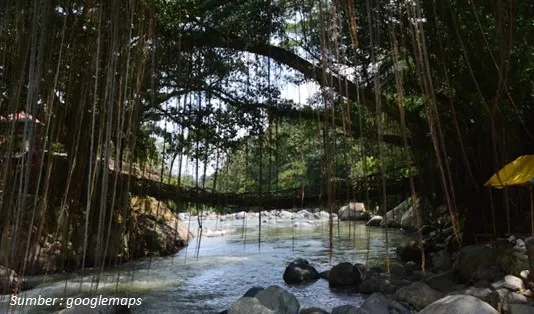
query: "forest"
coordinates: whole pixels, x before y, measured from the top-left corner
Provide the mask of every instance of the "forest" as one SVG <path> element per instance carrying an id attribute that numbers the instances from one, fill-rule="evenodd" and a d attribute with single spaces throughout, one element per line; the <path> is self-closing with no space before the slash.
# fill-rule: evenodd
<path id="1" fill-rule="evenodd" d="M 521 155 L 534 154 L 534 2 L 506 0 L 493 1 L 271 0 L 102 0 L 98 1 L 58 0 L 26 1 L 10 0 L 0 3 L 0 150 L 3 158 L 0 164 L 0 263 L 24 268 L 32 247 L 53 233 L 61 243 L 75 242 L 75 256 L 92 256 L 87 265 L 105 264 L 109 238 L 115 233 L 128 233 L 135 227 L 120 221 L 128 219 L 134 172 L 150 173 L 155 185 L 163 183 L 218 193 L 256 193 L 267 203 L 270 196 L 281 190 L 307 190 L 330 209 L 353 200 L 361 202 L 381 214 L 409 197 L 422 197 L 429 202 L 418 211 L 425 222 L 426 209 L 446 204 L 447 214 L 462 228 L 464 244 L 471 242 L 475 233 L 530 232 L 528 189 L 489 190 L 484 184 L 492 174 Z M 20 112 L 29 114 L 21 128 L 8 115 Z M 386 189 L 391 182 L 404 182 L 400 192 Z M 175 211 L 188 211 L 186 204 L 176 203 Z M 336 190 L 345 190 L 345 199 L 336 199 Z M 378 193 L 368 196 L 371 185 Z M 84 267 L 85 257 L 75 267 Z"/>

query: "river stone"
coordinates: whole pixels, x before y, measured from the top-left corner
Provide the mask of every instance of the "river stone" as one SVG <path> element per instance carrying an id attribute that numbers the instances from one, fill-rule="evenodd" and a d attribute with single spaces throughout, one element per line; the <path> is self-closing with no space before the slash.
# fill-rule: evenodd
<path id="1" fill-rule="evenodd" d="M 360 293 L 368 294 L 372 294 L 378 292 L 389 294 L 393 293 L 398 289 L 389 279 L 385 278 L 372 278 L 366 280 L 361 283 L 358 289 Z"/>
<path id="2" fill-rule="evenodd" d="M 289 264 L 286 268 L 284 272 L 283 277 L 284 281 L 288 284 L 296 284 L 319 279 L 320 277 L 318 272 L 313 266 L 309 265 L 308 261 L 301 258 L 298 258 Z"/>
<path id="3" fill-rule="evenodd" d="M 488 268 L 491 264 L 496 258 L 496 251 L 492 248 L 481 245 L 472 245 L 461 248 L 453 265 L 453 269 L 457 275 L 458 280 L 463 283 L 470 281 L 475 273 L 478 267 Z"/>
<path id="4" fill-rule="evenodd" d="M 248 290 L 247 290 L 243 296 L 244 297 L 255 297 L 257 294 L 259 292 L 265 289 L 262 287 L 253 287 Z"/>
<path id="5" fill-rule="evenodd" d="M 383 221 L 383 217 L 378 215 L 374 215 L 366 224 L 366 226 L 379 226 L 382 221 Z"/>
<path id="6" fill-rule="evenodd" d="M 505 286 L 504 284 L 505 288 L 506 288 L 513 291 L 518 291 L 524 289 L 524 284 L 521 278 L 516 277 L 511 275 L 506 275 L 504 278 Z"/>
<path id="7" fill-rule="evenodd" d="M 344 305 L 333 308 L 331 314 L 361 314 L 361 312 L 359 309 L 352 305 Z"/>
<path id="8" fill-rule="evenodd" d="M 439 270 L 446 271 L 452 268 L 452 257 L 450 253 L 444 250 L 440 250 L 432 255 L 432 265 Z"/>
<path id="9" fill-rule="evenodd" d="M 451 295 L 440 299 L 427 306 L 417 314 L 498 314 L 500 313 L 487 303 L 475 297 L 467 295 Z"/>
<path id="10" fill-rule="evenodd" d="M 352 202 L 347 205 L 340 208 L 338 212 L 339 219 L 342 220 L 360 220 L 364 217 L 365 211 L 365 205 L 362 203 L 356 203 Z"/>
<path id="11" fill-rule="evenodd" d="M 329 312 L 323 309 L 315 307 L 313 307 L 309 308 L 301 309 L 301 310 L 299 314 L 329 314 Z"/>
<path id="12" fill-rule="evenodd" d="M 357 266 L 352 264 L 348 262 L 344 262 L 333 266 L 328 275 L 329 285 L 334 286 L 354 286 L 359 285 L 362 281 L 362 274 L 360 270 Z"/>
<path id="13" fill-rule="evenodd" d="M 264 314 L 276 314 L 278 313 L 268 308 L 264 305 L 260 303 L 258 299 L 254 297 L 243 297 L 236 301 L 232 305 L 228 311 L 228 314 L 249 314 L 253 313 Z"/>
<path id="14" fill-rule="evenodd" d="M 390 314 L 389 308 L 390 306 L 390 301 L 381 293 L 374 293 L 366 299 L 363 303 L 359 309 L 360 313 L 365 314 Z"/>
<path id="15" fill-rule="evenodd" d="M 442 293 L 431 288 L 427 285 L 421 282 L 415 282 L 410 285 L 400 288 L 395 294 L 395 299 L 402 303 L 407 303 L 411 305 L 417 312 L 429 304 L 437 300 L 443 296 Z"/>
<path id="16" fill-rule="evenodd" d="M 509 313 L 510 314 L 530 314 L 534 313 L 534 306 L 531 304 L 520 304 L 516 303 L 514 304 L 510 304 Z"/>
<path id="17" fill-rule="evenodd" d="M 496 309 L 502 308 L 502 301 L 499 292 L 488 288 L 467 287 L 466 288 L 449 293 L 449 295 L 469 295 L 477 298 L 489 304 Z"/>
<path id="18" fill-rule="evenodd" d="M 297 314 L 300 308 L 300 304 L 295 296 L 279 286 L 275 285 L 272 285 L 261 291 L 256 294 L 255 298 L 257 298 L 262 305 L 278 314 Z M 251 311 L 250 313 L 256 313 Z"/>

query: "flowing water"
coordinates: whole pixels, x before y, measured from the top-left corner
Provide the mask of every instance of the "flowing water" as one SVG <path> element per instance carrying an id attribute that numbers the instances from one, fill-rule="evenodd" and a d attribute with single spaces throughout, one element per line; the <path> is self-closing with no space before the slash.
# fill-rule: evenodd
<path id="1" fill-rule="evenodd" d="M 142 304 L 131 308 L 133 313 L 217 313 L 227 308 L 253 286 L 280 285 L 296 295 L 302 307 L 316 306 L 329 310 L 336 306 L 346 304 L 360 305 L 364 299 L 358 293 L 348 290 L 331 290 L 326 280 L 321 279 L 309 285 L 298 287 L 289 287 L 284 283 L 282 276 L 286 265 L 297 257 L 306 258 L 320 272 L 328 269 L 328 221 L 313 221 L 313 226 L 293 227 L 291 220 L 274 224 L 262 224 L 261 247 L 258 247 L 258 224 L 249 220 L 245 229 L 241 221 L 217 223 L 218 227 L 238 228 L 237 233 L 214 238 L 202 238 L 198 258 L 196 252 L 196 239 L 192 240 L 188 248 L 171 257 L 159 257 L 134 261 L 104 272 L 97 294 L 142 298 Z M 372 265 L 384 265 L 386 253 L 385 232 L 382 228 L 367 227 L 362 224 L 334 223 L 334 251 L 332 257 L 332 265 L 346 261 Z M 35 288 L 21 293 L 20 297 L 64 297 L 85 296 L 91 287 L 91 276 L 82 277 L 71 274 L 31 278 L 35 282 L 40 282 Z M 409 237 L 401 231 L 389 229 L 389 255 L 394 258 L 395 247 Z M 58 307 L 33 306 L 20 308 L 14 312 L 23 313 L 49 313 Z M 4 313 L 10 300 L 9 296 L 0 297 L 0 312 Z M 215 228 L 215 221 L 207 221 L 204 226 Z"/>

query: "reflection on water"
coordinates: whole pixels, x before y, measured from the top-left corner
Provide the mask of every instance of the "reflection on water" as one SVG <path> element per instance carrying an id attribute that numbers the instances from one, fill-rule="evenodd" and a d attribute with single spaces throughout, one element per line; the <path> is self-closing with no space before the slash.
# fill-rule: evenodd
<path id="1" fill-rule="evenodd" d="M 172 257 L 146 259 L 129 263 L 115 269 L 106 271 L 99 284 L 99 294 L 109 294 L 143 298 L 143 305 L 133 308 L 133 313 L 217 313 L 227 308 L 252 286 L 280 285 L 296 295 L 302 307 L 318 306 L 330 310 L 337 305 L 348 304 L 359 305 L 362 301 L 361 295 L 349 290 L 331 291 L 326 280 L 321 280 L 303 287 L 289 287 L 283 282 L 282 275 L 286 264 L 298 257 L 305 258 L 320 271 L 328 269 L 328 222 L 314 221 L 314 226 L 293 228 L 290 222 L 281 222 L 274 224 L 262 225 L 261 246 L 258 247 L 258 226 L 248 221 L 246 227 L 235 234 L 217 238 L 203 238 L 197 258 L 194 239 L 191 246 Z M 366 264 L 366 258 L 368 265 L 384 264 L 386 249 L 384 229 L 366 227 L 361 224 L 342 222 L 334 225 L 334 251 L 332 257 L 332 264 L 347 261 Z M 36 288 L 25 292 L 23 296 L 38 296 L 61 297 L 86 295 L 91 286 L 91 277 L 83 278 L 83 285 L 80 293 L 81 278 L 71 275 L 67 277 L 50 277 Z M 394 247 L 408 237 L 400 231 L 389 230 L 390 257 L 394 257 Z M 19 313 L 49 313 L 51 308 L 26 308 Z M 0 297 L 0 311 L 5 312 L 9 297 Z M 224 222 L 225 227 L 243 227 L 242 222 Z M 215 226 L 215 222 L 205 221 L 205 227 Z"/>

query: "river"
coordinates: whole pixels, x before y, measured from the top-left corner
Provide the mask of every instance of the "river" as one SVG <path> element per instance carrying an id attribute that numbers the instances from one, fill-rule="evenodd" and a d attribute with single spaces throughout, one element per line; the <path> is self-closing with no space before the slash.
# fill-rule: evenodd
<path id="1" fill-rule="evenodd" d="M 142 298 L 142 305 L 132 307 L 132 313 L 179 313 L 184 314 L 217 313 L 227 308 L 253 286 L 280 285 L 296 295 L 302 307 L 318 306 L 329 311 L 336 306 L 346 304 L 360 305 L 363 299 L 358 293 L 348 290 L 330 290 L 327 281 L 322 279 L 304 287 L 287 287 L 282 278 L 285 266 L 294 259 L 300 257 L 307 259 L 319 272 L 328 269 L 328 221 L 315 220 L 311 226 L 293 227 L 291 221 L 282 221 L 275 224 L 262 224 L 261 247 L 258 247 L 258 225 L 251 222 L 244 229 L 241 221 L 220 223 L 212 221 L 205 222 L 204 226 L 208 228 L 238 228 L 236 233 L 219 237 L 207 238 L 203 237 L 197 254 L 197 240 L 193 239 L 188 248 L 171 257 L 157 257 L 134 261 L 104 272 L 99 285 L 99 294 Z M 381 228 L 367 227 L 360 223 L 334 222 L 334 248 L 332 256 L 332 265 L 346 261 L 371 265 L 384 265 L 386 250 L 385 230 Z M 91 285 L 91 276 L 83 277 L 71 274 L 32 278 L 32 282 L 40 282 L 35 288 L 21 293 L 21 297 L 54 297 L 85 296 Z M 390 256 L 395 259 L 395 246 L 409 238 L 403 231 L 388 229 Z M 19 308 L 15 313 L 51 313 L 54 309 L 41 306 Z M 0 311 L 5 312 L 9 300 L 8 296 L 0 297 Z"/>

